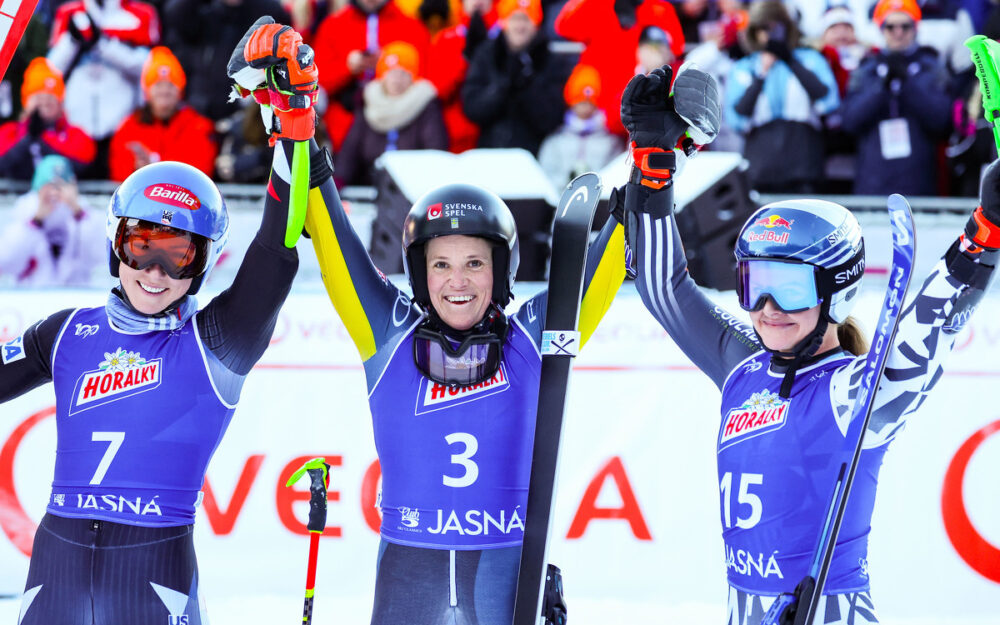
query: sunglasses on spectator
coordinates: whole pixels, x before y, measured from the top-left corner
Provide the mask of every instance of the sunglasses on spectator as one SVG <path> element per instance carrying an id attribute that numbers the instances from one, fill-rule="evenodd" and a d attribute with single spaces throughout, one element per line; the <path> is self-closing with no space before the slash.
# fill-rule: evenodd
<path id="1" fill-rule="evenodd" d="M 892 23 L 884 22 L 882 26 L 882 30 L 889 31 L 894 31 L 899 30 L 903 32 L 909 32 L 914 28 L 914 24 L 911 22 L 896 23 Z"/>

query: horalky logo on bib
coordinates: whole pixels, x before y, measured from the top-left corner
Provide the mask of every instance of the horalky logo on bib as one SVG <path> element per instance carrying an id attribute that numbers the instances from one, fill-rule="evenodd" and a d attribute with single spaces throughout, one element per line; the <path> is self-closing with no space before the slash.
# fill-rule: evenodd
<path id="1" fill-rule="evenodd" d="M 778 429 L 784 425 L 787 419 L 789 401 L 781 398 L 778 394 L 765 389 L 760 392 L 755 393 L 739 407 L 730 411 L 723 420 L 719 440 L 719 450 L 752 437 Z"/>
<path id="2" fill-rule="evenodd" d="M 509 383 L 505 368 L 502 364 L 497 372 L 490 378 L 480 383 L 466 386 L 451 386 L 432 381 L 423 376 L 418 391 L 415 414 L 419 415 L 491 396 L 509 389 Z"/>
<path id="3" fill-rule="evenodd" d="M 161 383 L 161 359 L 147 361 L 137 352 L 128 351 L 120 347 L 115 351 L 104 355 L 104 359 L 95 370 L 85 372 L 76 383 L 69 415 L 156 388 Z"/>

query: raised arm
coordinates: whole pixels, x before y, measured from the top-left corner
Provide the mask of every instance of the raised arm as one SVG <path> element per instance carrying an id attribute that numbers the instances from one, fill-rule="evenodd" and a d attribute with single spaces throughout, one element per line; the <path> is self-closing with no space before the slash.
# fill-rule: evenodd
<path id="1" fill-rule="evenodd" d="M 957 336 L 971 317 L 994 277 L 994 270 L 1000 255 L 1000 189 L 1000 161 L 995 161 L 985 172 L 981 194 L 981 205 L 971 217 L 964 233 L 947 251 L 934 267 L 919 291 L 901 315 L 896 337 L 887 358 L 885 373 L 880 381 L 865 442 L 865 447 L 875 447 L 892 439 L 902 428 L 907 418 L 920 407 L 943 373 L 945 360 L 953 347 Z M 860 383 L 865 357 L 858 357 L 849 367 L 838 371 L 833 380 L 833 396 L 838 422 L 842 430 L 846 430 Z"/>
<path id="2" fill-rule="evenodd" d="M 72 308 L 55 313 L 30 327 L 20 336 L 4 344 L 0 344 L 0 404 L 19 396 L 43 384 L 52 380 L 51 358 L 53 350 L 63 326 L 73 313 Z"/>
<path id="3" fill-rule="evenodd" d="M 625 188 L 625 210 L 629 244 L 636 257 L 636 286 L 645 305 L 687 356 L 721 388 L 728 374 L 739 362 L 760 349 L 752 330 L 707 299 L 688 274 L 683 249 L 672 214 L 674 177 L 678 170 L 675 146 L 689 147 L 691 142 L 706 143 L 713 139 L 719 128 L 719 107 L 717 89 L 711 77 L 695 69 L 680 72 L 674 83 L 674 93 L 668 98 L 665 92 L 671 78 L 667 67 L 632 79 L 622 96 L 622 122 L 630 134 L 634 164 L 631 179 Z"/>

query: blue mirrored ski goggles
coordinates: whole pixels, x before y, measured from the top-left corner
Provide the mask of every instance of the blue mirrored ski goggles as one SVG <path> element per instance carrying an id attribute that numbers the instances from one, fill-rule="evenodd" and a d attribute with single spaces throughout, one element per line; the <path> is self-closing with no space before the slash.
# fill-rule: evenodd
<path id="1" fill-rule="evenodd" d="M 737 291 L 741 308 L 747 311 L 756 311 L 762 308 L 767 297 L 771 298 L 775 305 L 783 311 L 789 313 L 800 312 L 818 305 L 822 301 L 817 290 L 815 267 L 807 264 L 766 260 L 739 261 L 737 269 L 738 273 Z"/>

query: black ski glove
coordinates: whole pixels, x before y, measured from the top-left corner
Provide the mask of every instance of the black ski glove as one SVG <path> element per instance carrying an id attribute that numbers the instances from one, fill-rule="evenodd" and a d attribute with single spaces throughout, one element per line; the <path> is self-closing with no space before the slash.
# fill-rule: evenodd
<path id="1" fill-rule="evenodd" d="M 465 45 L 463 51 L 463 55 L 467 61 L 471 61 L 479 45 L 488 39 L 488 31 L 481 12 L 477 10 L 470 17 L 467 28 Z"/>
<path id="2" fill-rule="evenodd" d="M 788 64 L 792 61 L 792 53 L 785 41 L 774 39 L 769 39 L 766 44 L 765 49 L 779 59 Z"/>
<path id="3" fill-rule="evenodd" d="M 888 72 L 887 73 L 887 82 L 894 79 L 905 80 L 907 77 L 907 68 L 909 64 L 908 60 L 903 54 L 897 53 L 890 53 L 887 57 Z"/>
<path id="4" fill-rule="evenodd" d="M 41 116 L 38 110 L 34 110 L 28 118 L 27 128 L 29 136 L 34 140 L 38 140 L 48 125 Z"/>
<path id="5" fill-rule="evenodd" d="M 992 250 L 1000 248 L 1000 160 L 996 160 L 988 166 L 983 176 L 980 193 L 980 205 L 974 212 L 967 223 L 965 231 L 966 237 L 981 247 Z"/>

